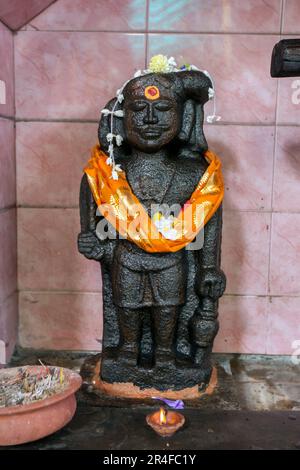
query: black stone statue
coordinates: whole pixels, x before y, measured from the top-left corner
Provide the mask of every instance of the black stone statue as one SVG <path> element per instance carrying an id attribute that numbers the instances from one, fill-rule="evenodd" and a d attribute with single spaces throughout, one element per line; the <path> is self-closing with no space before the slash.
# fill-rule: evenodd
<path id="1" fill-rule="evenodd" d="M 79 251 L 87 258 L 102 262 L 104 325 L 101 371 L 101 380 L 109 383 L 128 382 L 143 388 L 153 387 L 159 390 L 178 390 L 198 385 L 203 389 L 209 382 L 212 370 L 211 353 L 214 338 L 218 330 L 218 299 L 224 293 L 226 278 L 220 267 L 222 217 L 221 205 L 203 229 L 203 247 L 169 252 L 151 253 L 144 251 L 133 242 L 121 237 L 104 239 L 96 233 L 97 224 L 101 219 L 85 174 L 82 180 L 80 195 L 81 229 L 78 240 Z M 183 71 L 170 73 L 151 73 L 130 80 L 123 90 L 124 100 L 118 107 L 124 111 L 124 118 L 115 118 L 115 131 L 124 138 L 121 146 L 115 148 L 115 158 L 124 170 L 132 191 L 150 214 L 152 205 L 183 206 L 193 192 L 208 165 L 203 155 L 208 148 L 203 131 L 203 106 L 208 99 L 208 91 L 213 86 L 207 75 L 199 71 Z M 102 150 L 108 154 L 107 135 L 110 131 L 111 116 L 101 117 L 99 128 L 99 141 Z M 159 90 L 159 98 L 155 100 L 145 98 L 145 90 L 148 86 Z M 107 103 L 106 109 L 112 110 L 116 102 L 116 97 Z"/>

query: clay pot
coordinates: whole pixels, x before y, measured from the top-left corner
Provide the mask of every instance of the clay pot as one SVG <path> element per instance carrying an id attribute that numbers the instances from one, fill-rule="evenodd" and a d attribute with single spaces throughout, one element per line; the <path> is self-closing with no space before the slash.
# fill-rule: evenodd
<path id="1" fill-rule="evenodd" d="M 64 379 L 67 384 L 64 390 L 47 398 L 27 404 L 0 408 L 0 446 L 16 445 L 37 440 L 55 432 L 67 424 L 73 417 L 75 413 L 77 404 L 76 403 L 75 392 L 80 388 L 82 381 L 80 375 L 68 369 L 63 369 L 64 375 Z M 30 373 L 41 373 L 43 366 L 27 366 L 26 369 L 29 369 Z M 1 374 L 11 372 L 12 374 L 20 368 L 12 368 L 0 370 L 0 382 L 1 380 Z"/>
<path id="2" fill-rule="evenodd" d="M 176 433 L 185 423 L 185 418 L 182 414 L 175 411 L 168 411 L 166 415 L 166 423 L 161 425 L 160 421 L 160 410 L 146 416 L 146 420 L 148 425 L 158 434 L 163 437 L 169 437 Z"/>

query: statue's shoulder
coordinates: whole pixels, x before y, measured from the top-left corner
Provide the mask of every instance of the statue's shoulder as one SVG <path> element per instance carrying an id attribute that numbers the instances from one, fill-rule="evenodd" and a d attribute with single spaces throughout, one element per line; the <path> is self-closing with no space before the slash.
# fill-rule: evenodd
<path id="1" fill-rule="evenodd" d="M 200 179 L 207 169 L 209 165 L 204 156 L 202 155 L 201 155 L 196 158 L 192 158 L 178 159 L 176 164 L 177 168 L 177 173 L 182 176 L 186 176 L 189 177 L 193 174 L 198 176 Z"/>

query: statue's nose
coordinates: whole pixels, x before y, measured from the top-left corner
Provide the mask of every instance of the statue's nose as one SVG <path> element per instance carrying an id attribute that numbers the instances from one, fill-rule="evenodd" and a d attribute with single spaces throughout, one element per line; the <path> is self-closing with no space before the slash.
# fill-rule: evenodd
<path id="1" fill-rule="evenodd" d="M 153 108 L 152 104 L 150 104 L 147 106 L 147 110 L 144 119 L 144 123 L 147 124 L 154 124 L 158 123 L 158 119 L 155 113 L 154 106 Z"/>

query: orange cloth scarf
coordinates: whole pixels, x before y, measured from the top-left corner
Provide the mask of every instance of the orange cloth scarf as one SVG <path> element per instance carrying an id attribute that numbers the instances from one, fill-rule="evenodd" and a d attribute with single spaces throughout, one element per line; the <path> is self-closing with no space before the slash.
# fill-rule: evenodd
<path id="1" fill-rule="evenodd" d="M 139 201 L 132 191 L 128 182 L 124 171 L 118 172 L 118 181 L 112 178 L 112 168 L 106 162 L 107 156 L 98 145 L 93 148 L 91 157 L 84 171 L 87 175 L 90 188 L 100 212 L 121 235 L 133 242 L 145 251 L 152 253 L 165 252 L 174 252 L 180 250 L 193 241 L 197 234 L 214 214 L 222 202 L 224 189 L 220 160 L 214 153 L 208 150 L 205 154 L 205 158 L 210 163 L 208 167 L 191 196 L 177 216 L 171 219 L 172 236 L 168 238 L 168 231 L 163 235 L 163 231 L 158 229 L 155 220 L 161 219 L 161 214 L 157 214 L 151 219 L 143 205 Z"/>

